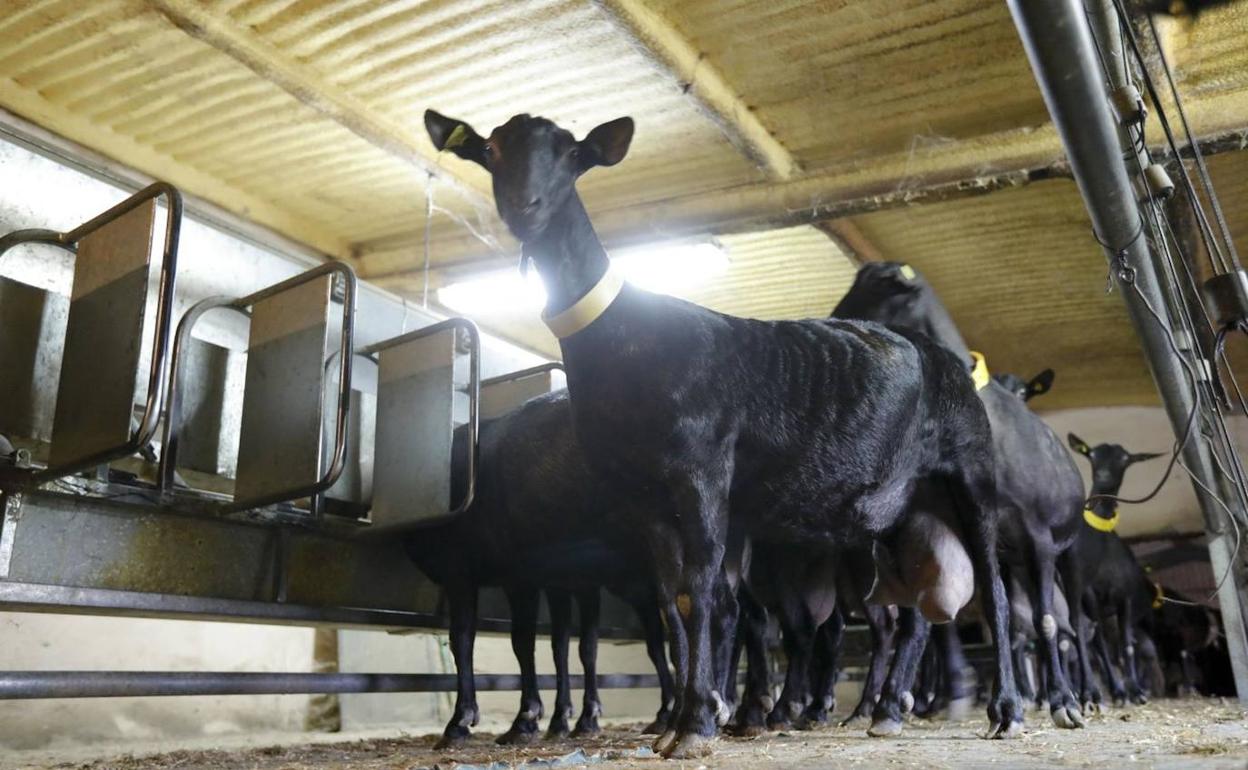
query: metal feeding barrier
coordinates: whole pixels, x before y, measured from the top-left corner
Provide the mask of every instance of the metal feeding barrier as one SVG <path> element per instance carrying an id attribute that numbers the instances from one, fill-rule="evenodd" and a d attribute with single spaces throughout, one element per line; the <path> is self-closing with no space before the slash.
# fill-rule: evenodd
<path id="1" fill-rule="evenodd" d="M 31 481 L 40 482 L 61 478 L 84 469 L 134 454 L 148 444 L 156 432 L 161 406 L 176 284 L 177 256 L 182 214 L 182 195 L 169 184 L 155 183 L 87 222 L 67 232 L 38 229 L 19 230 L 0 237 L 0 255 L 22 244 L 52 245 L 75 254 L 73 282 L 58 382 L 51 452 L 47 467 L 32 474 Z M 145 399 L 139 426 L 132 429 L 146 316 L 157 199 L 165 198 L 166 218 Z"/>
<path id="2" fill-rule="evenodd" d="M 291 276 L 287 262 L 266 262 L 237 276 L 212 275 L 212 295 L 193 303 L 176 295 L 182 200 L 177 190 L 159 182 L 69 232 L 23 229 L 0 238 L 0 254 L 21 245 L 55 246 L 75 254 L 70 298 L 0 276 L 0 431 L 20 448 L 0 460 L 0 609 L 375 629 L 403 632 L 447 627 L 439 590 L 417 571 L 402 549 L 404 537 L 419 537 L 419 528 L 466 511 L 475 496 L 482 393 L 493 416 L 553 387 L 556 365 L 524 370 L 482 381 L 481 336 L 474 323 L 457 317 L 408 331 L 407 307 L 372 293 L 363 306 L 354 271 L 343 263 L 328 263 Z M 0 698 L 303 692 L 422 692 L 455 689 L 453 675 L 62 671 L 0 673 Z M 501 592 L 483 592 L 481 630 L 504 633 L 510 626 Z M 604 613 L 606 638 L 637 638 L 640 634 L 625 604 Z M 651 675 L 603 675 L 600 687 L 654 686 Z M 518 689 L 518 675 L 480 676 L 481 689 Z M 163 249 L 156 251 L 158 199 L 164 199 Z M 251 275 L 287 276 L 259 289 Z M 190 306 L 176 318 L 178 298 Z"/>

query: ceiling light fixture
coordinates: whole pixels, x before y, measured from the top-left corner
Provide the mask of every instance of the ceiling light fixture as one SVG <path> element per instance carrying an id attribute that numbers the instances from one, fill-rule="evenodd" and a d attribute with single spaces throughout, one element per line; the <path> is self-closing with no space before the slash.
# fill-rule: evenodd
<path id="1" fill-rule="evenodd" d="M 719 243 L 710 241 L 665 243 L 620 250 L 613 255 L 612 262 L 621 275 L 636 286 L 658 293 L 677 295 L 706 284 L 726 271 L 729 266 L 728 253 Z M 437 291 L 438 302 L 451 310 L 470 315 L 484 315 L 523 312 L 537 313 L 544 307 L 546 299 L 544 288 L 536 270 L 531 270 L 523 277 L 517 270 L 511 269 L 482 274 L 451 283 Z"/>

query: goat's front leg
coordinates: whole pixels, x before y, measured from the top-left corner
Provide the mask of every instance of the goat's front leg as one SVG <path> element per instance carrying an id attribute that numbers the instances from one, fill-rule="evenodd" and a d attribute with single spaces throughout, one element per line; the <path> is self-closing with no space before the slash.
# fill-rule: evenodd
<path id="1" fill-rule="evenodd" d="M 570 593 L 563 589 L 547 589 L 546 594 L 550 612 L 552 657 L 556 673 L 556 699 L 546 735 L 547 739 L 561 739 L 569 734 L 569 721 L 573 714 L 568 660 L 571 631 L 572 598 Z"/>
<path id="2" fill-rule="evenodd" d="M 521 670 L 521 701 L 519 710 L 509 730 L 495 740 L 499 745 L 527 744 L 537 739 L 539 731 L 539 721 L 542 716 L 543 709 L 537 684 L 535 658 L 536 635 L 539 595 L 537 588 L 525 587 L 508 589 L 507 594 L 511 607 L 511 642 L 513 651 Z"/>
<path id="3" fill-rule="evenodd" d="M 676 741 L 662 752 L 668 758 L 690 758 L 706 756 L 717 730 L 717 685 L 712 637 L 714 622 L 716 580 L 720 578 L 726 544 L 729 477 L 711 478 L 701 469 L 676 480 L 673 486 L 673 499 L 680 530 L 680 543 L 683 553 L 682 575 L 675 597 L 675 605 L 683 624 L 688 642 L 689 663 L 687 680 L 678 718 Z"/>
<path id="4" fill-rule="evenodd" d="M 602 713 L 602 706 L 598 691 L 596 671 L 600 617 L 600 590 L 597 587 L 578 593 L 577 597 L 580 619 L 579 655 L 582 665 L 585 680 L 582 712 L 572 733 L 576 737 L 592 735 L 601 732 L 598 720 Z"/>
<path id="5" fill-rule="evenodd" d="M 1124 675 L 1125 683 L 1129 700 L 1136 705 L 1144 705 L 1148 700 L 1141 685 L 1136 656 L 1137 651 L 1135 627 L 1131 620 L 1132 616 L 1132 601 L 1129 595 L 1123 599 L 1118 608 L 1118 622 L 1122 646 Z"/>
<path id="6" fill-rule="evenodd" d="M 633 605 L 644 630 L 647 655 L 654 666 L 659 680 L 660 696 L 660 707 L 653 722 L 641 731 L 643 735 L 659 735 L 667 731 L 672 715 L 675 687 L 668 659 L 660 608 L 652 595 L 646 600 L 637 600 Z"/>
<path id="7" fill-rule="evenodd" d="M 473 652 L 475 641 L 477 606 L 477 587 L 472 585 L 447 586 L 446 593 L 450 619 L 450 644 L 457 671 L 457 698 L 452 716 L 435 748 L 439 750 L 457 747 L 463 744 L 470 735 L 470 728 L 477 725 L 479 718 L 479 710 L 476 702 L 473 663 Z"/>

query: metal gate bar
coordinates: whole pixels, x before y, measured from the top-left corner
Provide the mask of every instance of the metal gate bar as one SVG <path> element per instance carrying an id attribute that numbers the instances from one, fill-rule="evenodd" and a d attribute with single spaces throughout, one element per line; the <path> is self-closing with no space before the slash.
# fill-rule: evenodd
<path id="1" fill-rule="evenodd" d="M 457 690 L 457 677 L 453 674 L 184 672 L 89 671 L 42 671 L 38 672 L 0 672 L 0 700 L 67 698 L 350 693 L 443 692 Z M 658 688 L 657 674 L 598 674 L 597 687 L 607 689 L 634 688 Z M 474 677 L 478 691 L 521 690 L 521 676 L 517 674 L 479 674 Z M 538 689 L 556 689 L 556 676 L 537 675 Z M 570 675 L 573 689 L 584 689 L 584 675 Z"/>

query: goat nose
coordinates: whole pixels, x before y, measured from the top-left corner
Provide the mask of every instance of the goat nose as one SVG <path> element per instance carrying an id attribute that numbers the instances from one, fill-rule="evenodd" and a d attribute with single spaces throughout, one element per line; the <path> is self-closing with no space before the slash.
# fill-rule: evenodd
<path id="1" fill-rule="evenodd" d="M 538 209 L 541 203 L 541 199 L 538 197 L 533 197 L 528 203 L 523 210 L 526 215 L 534 214 Z"/>

